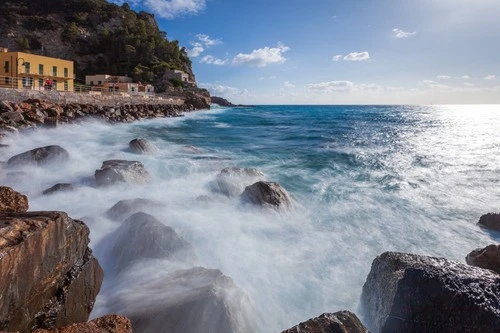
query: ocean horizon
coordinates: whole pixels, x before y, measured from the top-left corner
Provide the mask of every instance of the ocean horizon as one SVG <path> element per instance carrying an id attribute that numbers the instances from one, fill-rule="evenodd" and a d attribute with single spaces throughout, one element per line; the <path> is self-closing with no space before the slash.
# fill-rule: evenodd
<path id="1" fill-rule="evenodd" d="M 374 258 L 387 250 L 440 257 L 463 262 L 470 251 L 500 241 L 500 233 L 485 230 L 475 225 L 482 214 L 498 212 L 500 195 L 500 136 L 500 105 L 260 105 L 229 108 L 215 107 L 209 110 L 186 113 L 184 117 L 155 119 L 113 125 L 97 120 L 7 135 L 2 141 L 9 145 L 0 151 L 1 161 L 33 148 L 56 144 L 70 152 L 69 164 L 44 168 L 24 168 L 2 175 L 2 183 L 28 196 L 31 210 L 59 210 L 85 222 L 90 228 L 91 247 L 105 272 L 113 265 L 107 242 L 120 225 L 105 213 L 120 200 L 143 198 L 162 203 L 148 212 L 175 231 L 193 246 L 197 259 L 189 263 L 163 259 L 149 259 L 134 263 L 119 274 L 106 274 L 91 317 L 111 313 L 127 314 L 139 307 L 155 307 L 155 289 L 142 294 L 136 288 L 151 284 L 176 270 L 203 267 L 219 270 L 248 296 L 247 309 L 240 309 L 255 326 L 255 332 L 279 332 L 325 312 L 350 310 L 365 318 L 360 309 L 361 291 Z M 254 168 L 262 171 L 264 180 L 278 182 L 290 195 L 294 204 L 291 209 L 282 211 L 243 205 L 238 196 L 224 196 L 217 187 L 217 175 L 226 167 Z M 137 160 L 144 164 L 153 179 L 145 185 L 120 185 L 102 188 L 96 186 L 92 176 L 106 159 Z M 136 138 L 145 138 L 159 149 L 153 155 L 135 155 L 128 150 L 128 142 Z M 57 183 L 72 183 L 76 189 L 47 196 L 41 192 Z M 175 297 L 175 292 L 160 291 L 163 298 Z M 241 180 L 240 188 L 250 185 Z"/>

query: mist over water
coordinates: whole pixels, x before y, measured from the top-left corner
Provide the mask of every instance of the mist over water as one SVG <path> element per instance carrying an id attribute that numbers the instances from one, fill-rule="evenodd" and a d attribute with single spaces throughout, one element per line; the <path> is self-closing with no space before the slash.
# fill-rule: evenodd
<path id="1" fill-rule="evenodd" d="M 3 141 L 11 146 L 0 151 L 0 160 L 36 147 L 58 144 L 70 152 L 71 158 L 67 165 L 25 169 L 25 174 L 4 170 L 1 183 L 29 196 L 30 210 L 65 210 L 72 218 L 85 220 L 91 231 L 91 247 L 106 272 L 112 258 L 106 257 L 106 237 L 115 231 L 121 224 L 106 217 L 105 212 L 119 200 L 145 198 L 161 202 L 163 206 L 147 211 L 163 223 L 171 227 L 194 247 L 197 257 L 194 262 L 178 263 L 162 260 L 150 260 L 137 263 L 118 275 L 107 274 L 92 316 L 104 315 L 115 309 L 114 298 L 142 292 L 136 286 L 154 286 L 154 280 L 178 269 L 186 269 L 196 266 L 219 269 L 249 296 L 248 305 L 259 332 L 278 332 L 324 312 L 332 312 L 346 309 L 358 312 L 361 289 L 375 257 L 386 250 L 445 257 L 463 262 L 470 250 L 498 241 L 500 237 L 479 228 L 476 223 L 482 214 L 500 211 L 500 106 L 469 106 L 264 106 L 253 108 L 219 109 L 188 114 L 183 118 L 150 120 L 128 124 L 111 125 L 95 122 L 34 131 L 8 137 Z M 227 198 L 213 193 L 212 184 L 220 170 L 229 166 L 260 168 L 267 180 L 278 181 L 294 198 L 294 209 L 284 213 L 241 206 L 237 198 Z M 109 159 L 140 160 L 152 176 L 152 182 L 143 186 L 122 185 L 96 189 L 93 180 L 94 171 Z M 135 155 L 127 152 L 128 142 L 138 136 L 149 140 L 160 149 L 156 155 Z M 78 186 L 75 191 L 44 196 L 40 193 L 56 183 L 72 183 Z M 165 297 L 147 287 L 140 305 L 145 308 Z M 201 196 L 209 196 L 210 200 L 196 200 Z"/>

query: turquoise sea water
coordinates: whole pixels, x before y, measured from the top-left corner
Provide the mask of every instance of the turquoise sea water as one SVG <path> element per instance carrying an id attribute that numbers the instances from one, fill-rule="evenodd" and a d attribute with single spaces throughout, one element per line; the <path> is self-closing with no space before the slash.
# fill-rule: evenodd
<path id="1" fill-rule="evenodd" d="M 247 293 L 254 305 L 254 319 L 260 332 L 278 332 L 318 314 L 346 309 L 358 312 L 361 289 L 373 259 L 384 251 L 398 251 L 445 257 L 463 262 L 466 255 L 473 249 L 498 241 L 500 236 L 481 229 L 475 225 L 481 214 L 500 210 L 500 105 L 469 105 L 465 106 L 258 106 L 254 108 L 221 108 L 191 113 L 182 118 L 153 120 L 113 126 L 96 122 L 37 131 L 5 139 L 12 145 L 0 153 L 3 161 L 17 153 L 42 145 L 59 144 L 71 153 L 70 165 L 48 170 L 29 170 L 30 178 L 3 174 L 2 182 L 30 196 L 30 210 L 64 210 L 75 218 L 82 218 L 90 227 L 95 254 L 106 268 L 106 253 L 99 251 L 99 241 L 118 226 L 104 217 L 103 213 L 119 200 L 143 197 L 165 202 L 166 209 L 154 213 L 165 223 L 171 226 L 195 247 L 199 259 L 196 265 L 219 269 Z M 263 171 L 266 179 L 279 182 L 291 195 L 295 203 L 292 211 L 284 213 L 241 207 L 237 198 L 223 198 L 213 193 L 211 185 L 219 171 L 227 166 L 254 167 Z M 141 160 L 154 180 L 147 186 L 98 189 L 93 186 L 92 176 L 103 160 L 115 158 Z M 110 303 L 114 295 L 172 268 L 156 261 L 144 264 L 118 281 L 107 280 L 92 315 L 107 313 L 114 305 Z M 160 149 L 154 156 L 134 156 L 126 150 L 128 142 L 137 137 L 147 138 Z M 80 186 L 76 191 L 47 197 L 40 192 L 58 182 L 71 182 Z M 201 195 L 213 197 L 209 204 L 195 200 Z M 203 153 L 193 154 L 186 146 L 195 147 Z"/>

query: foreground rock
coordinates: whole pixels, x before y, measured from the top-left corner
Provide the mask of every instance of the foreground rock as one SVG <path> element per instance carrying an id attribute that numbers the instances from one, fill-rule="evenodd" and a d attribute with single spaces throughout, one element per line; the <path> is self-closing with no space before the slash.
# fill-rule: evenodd
<path id="1" fill-rule="evenodd" d="M 482 227 L 498 231 L 500 231 L 500 214 L 492 213 L 487 213 L 489 214 L 482 215 L 478 223 Z"/>
<path id="2" fill-rule="evenodd" d="M 137 138 L 132 140 L 129 142 L 129 148 L 132 153 L 138 154 L 142 154 L 151 155 L 156 153 L 157 151 L 157 147 L 147 140 L 141 138 Z"/>
<path id="3" fill-rule="evenodd" d="M 167 259 L 179 261 L 187 261 L 192 260 L 196 257 L 193 248 L 191 244 L 178 235 L 172 228 L 165 225 L 151 215 L 141 212 L 131 216 L 126 220 L 122 224 L 115 232 L 115 240 L 108 257 L 112 259 L 110 265 L 114 272 L 118 272 L 137 261 L 147 259 Z"/>
<path id="4" fill-rule="evenodd" d="M 490 333 L 497 332 L 500 325 L 500 279 L 497 274 L 486 270 L 443 259 L 402 253 L 386 252 L 375 259 L 372 264 L 371 270 L 363 287 L 362 304 L 367 320 L 368 327 L 375 333 L 396 332 L 402 333 L 409 332 L 473 332 Z"/>
<path id="5" fill-rule="evenodd" d="M 8 187 L 0 186 L 0 212 L 17 212 L 21 213 L 27 211 L 29 207 L 28 200 L 27 196 L 21 194 L 13 190 L 12 188 Z"/>
<path id="6" fill-rule="evenodd" d="M 224 169 L 216 176 L 216 183 L 214 187 L 215 191 L 223 194 L 228 197 L 235 197 L 241 194 L 246 187 L 264 178 L 264 174 L 260 170 L 253 168 L 245 168 L 229 167 Z"/>
<path id="7" fill-rule="evenodd" d="M 132 333 L 132 327 L 131 323 L 129 319 L 125 317 L 117 315 L 105 315 L 107 316 L 100 317 L 85 323 L 79 323 L 52 330 L 38 329 L 31 333 Z"/>
<path id="8" fill-rule="evenodd" d="M 363 325 L 354 313 L 347 311 L 340 311 L 335 313 L 325 313 L 316 318 L 311 319 L 298 325 L 284 331 L 281 333 L 319 333 L 323 332 L 328 333 L 368 333 L 368 330 Z"/>
<path id="9" fill-rule="evenodd" d="M 121 200 L 114 205 L 106 212 L 106 216 L 111 219 L 117 221 L 122 222 L 131 215 L 138 212 L 149 212 L 152 210 L 158 209 L 163 207 L 163 204 L 149 199 L 137 198 L 138 199 Z"/>
<path id="10" fill-rule="evenodd" d="M 466 256 L 466 263 L 472 266 L 488 269 L 500 274 L 500 245 L 493 245 L 493 244 L 483 248 L 479 248 L 474 250 Z"/>
<path id="11" fill-rule="evenodd" d="M 49 195 L 54 194 L 58 192 L 73 191 L 74 189 L 73 185 L 68 183 L 59 183 L 47 189 L 42 192 L 43 195 Z"/>
<path id="12" fill-rule="evenodd" d="M 63 148 L 57 145 L 52 145 L 34 149 L 14 156 L 10 158 L 7 162 L 8 167 L 12 167 L 28 165 L 35 166 L 44 166 L 50 164 L 61 164 L 66 162 L 69 158 L 69 153 Z"/>
<path id="13" fill-rule="evenodd" d="M 244 293 L 233 283 L 232 279 L 224 275 L 218 270 L 197 267 L 190 269 L 176 271 L 172 273 L 153 278 L 149 281 L 143 282 L 139 285 L 130 285 L 127 293 L 119 293 L 109 301 L 111 311 L 122 314 L 131 319 L 135 332 L 202 333 L 210 332 L 225 333 L 252 333 L 256 331 L 250 319 L 254 317 L 248 296 Z"/>
<path id="14" fill-rule="evenodd" d="M 103 162 L 101 168 L 95 171 L 95 178 L 97 186 L 108 186 L 123 182 L 133 184 L 143 184 L 150 180 L 150 176 L 143 164 L 137 161 L 117 160 L 109 160 Z"/>
<path id="15" fill-rule="evenodd" d="M 241 196 L 241 200 L 255 205 L 264 206 L 270 206 L 274 208 L 288 208 L 292 206 L 291 200 L 289 195 L 286 190 L 281 187 L 278 183 L 274 182 L 268 182 L 260 181 L 253 184 L 254 185 L 247 186 Z"/>
<path id="16" fill-rule="evenodd" d="M 103 278 L 103 272 L 89 247 L 89 230 L 85 224 L 70 218 L 64 212 L 31 212 L 29 213 L 0 213 L 0 288 L 2 292 L 0 306 L 0 330 L 28 332 L 38 328 L 50 329 L 88 320 L 89 313 L 92 309 Z"/>

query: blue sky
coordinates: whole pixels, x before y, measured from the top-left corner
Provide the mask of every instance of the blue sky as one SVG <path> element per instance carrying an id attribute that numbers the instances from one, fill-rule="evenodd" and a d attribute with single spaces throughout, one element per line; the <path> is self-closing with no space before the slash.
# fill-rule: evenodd
<path id="1" fill-rule="evenodd" d="M 240 1 L 220 0 L 132 0 L 128 2 L 134 10 L 144 10 L 154 14 L 162 30 L 166 31 L 169 39 L 176 39 L 189 50 L 198 85 L 209 89 L 212 94 L 224 97 L 235 103 L 258 104 L 385 104 L 500 103 L 500 21 L 496 17 L 500 11 L 500 0 L 266 0 Z"/>

